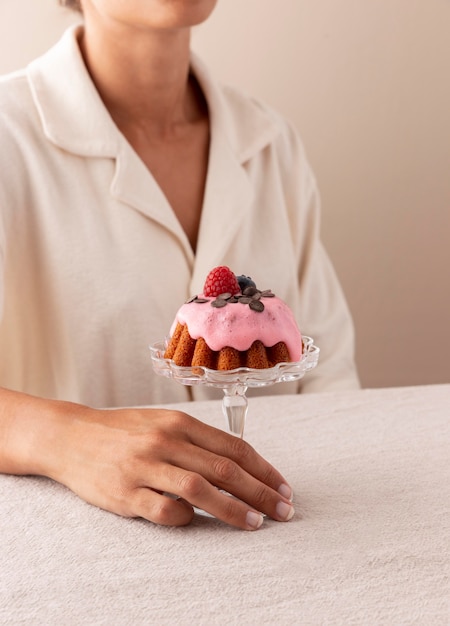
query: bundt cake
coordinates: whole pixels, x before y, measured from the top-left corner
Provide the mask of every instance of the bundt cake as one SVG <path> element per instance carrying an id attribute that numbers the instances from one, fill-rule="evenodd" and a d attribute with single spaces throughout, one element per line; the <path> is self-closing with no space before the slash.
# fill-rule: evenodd
<path id="1" fill-rule="evenodd" d="M 178 311 L 170 331 L 170 337 L 164 357 L 173 360 L 177 366 L 200 366 L 217 370 L 230 370 L 241 367 L 262 369 L 271 367 L 281 362 L 299 361 L 302 353 L 302 338 L 292 312 L 287 305 L 270 290 L 260 291 L 249 277 L 235 275 L 227 266 L 222 266 L 212 269 L 205 282 L 203 293 L 190 299 Z"/>

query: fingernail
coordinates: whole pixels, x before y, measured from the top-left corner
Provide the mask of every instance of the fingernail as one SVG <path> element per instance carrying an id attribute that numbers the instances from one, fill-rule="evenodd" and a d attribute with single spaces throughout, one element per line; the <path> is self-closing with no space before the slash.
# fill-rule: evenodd
<path id="1" fill-rule="evenodd" d="M 250 511 L 249 511 L 246 516 L 246 520 L 248 527 L 255 530 L 259 528 L 262 524 L 263 522 L 263 518 L 262 514 L 256 512 Z"/>
<path id="2" fill-rule="evenodd" d="M 295 512 L 293 507 L 290 505 L 284 502 L 279 502 L 276 507 L 276 511 L 279 518 L 284 521 L 289 521 L 293 516 Z"/>
<path id="3" fill-rule="evenodd" d="M 278 489 L 278 493 L 287 499 L 291 501 L 292 501 L 293 496 L 293 492 L 290 486 L 284 483 L 283 482 Z"/>

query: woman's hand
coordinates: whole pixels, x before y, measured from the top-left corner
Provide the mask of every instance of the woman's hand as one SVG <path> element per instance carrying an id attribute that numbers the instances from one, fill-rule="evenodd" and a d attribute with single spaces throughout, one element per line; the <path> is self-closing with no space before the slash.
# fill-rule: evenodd
<path id="1" fill-rule="evenodd" d="M 124 516 L 144 518 L 162 525 L 186 525 L 193 517 L 193 505 L 232 525 L 245 529 L 257 529 L 263 521 L 262 512 L 277 520 L 285 521 L 291 518 L 294 512 L 289 499 L 291 492 L 283 477 L 248 444 L 240 439 L 207 425 L 184 413 L 172 410 L 148 409 L 89 410 L 73 417 L 61 450 L 57 479 L 87 501 L 105 509 Z M 221 493 L 217 487 L 234 495 L 238 500 Z M 174 494 L 178 499 L 169 497 L 163 493 Z"/>
<path id="2" fill-rule="evenodd" d="M 144 518 L 159 524 L 181 526 L 189 523 L 193 516 L 193 505 L 230 524 L 245 529 L 257 529 L 263 521 L 261 511 L 277 521 L 288 521 L 294 513 L 290 500 L 291 490 L 282 476 L 245 441 L 208 425 L 180 411 L 157 409 L 128 409 L 98 410 L 71 403 L 45 400 L 0 388 L 0 473 L 35 474 L 47 476 L 67 486 L 85 500 L 102 508 L 123 516 Z M 220 488 L 236 497 L 221 494 Z"/>

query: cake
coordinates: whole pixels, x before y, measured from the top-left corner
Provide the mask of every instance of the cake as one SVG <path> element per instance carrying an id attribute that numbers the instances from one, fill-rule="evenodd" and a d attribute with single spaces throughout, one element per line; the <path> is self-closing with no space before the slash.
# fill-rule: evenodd
<path id="1" fill-rule="evenodd" d="M 260 369 L 272 367 L 281 362 L 299 361 L 302 354 L 302 337 L 292 312 L 288 305 L 270 290 L 258 290 L 252 278 L 242 275 L 237 277 L 227 266 L 219 266 L 208 273 L 202 293 L 191 298 L 178 310 L 170 330 L 170 336 L 164 356 L 180 366 L 201 366 L 216 370 L 231 370 L 241 367 L 247 367 Z"/>

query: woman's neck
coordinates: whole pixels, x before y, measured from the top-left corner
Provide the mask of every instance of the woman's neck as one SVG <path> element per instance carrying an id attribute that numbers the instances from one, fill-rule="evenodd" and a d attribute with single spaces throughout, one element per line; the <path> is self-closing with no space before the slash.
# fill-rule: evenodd
<path id="1" fill-rule="evenodd" d="M 103 31 L 87 21 L 80 39 L 80 46 L 85 62 L 98 91 L 113 118 L 120 127 L 129 120 L 146 128 L 147 132 L 160 136 L 169 135 L 177 128 L 195 121 L 198 115 L 198 99 L 189 80 L 189 59 L 190 29 L 182 29 L 160 32 L 152 32 L 136 30 L 126 36 L 113 30 Z"/>

